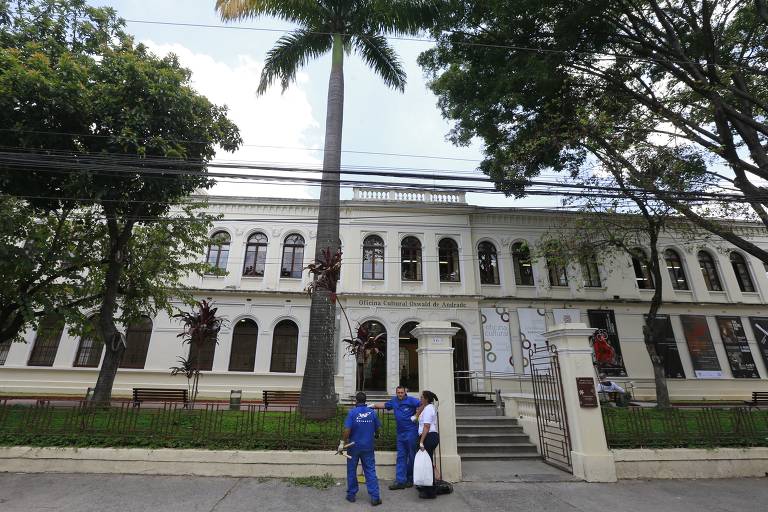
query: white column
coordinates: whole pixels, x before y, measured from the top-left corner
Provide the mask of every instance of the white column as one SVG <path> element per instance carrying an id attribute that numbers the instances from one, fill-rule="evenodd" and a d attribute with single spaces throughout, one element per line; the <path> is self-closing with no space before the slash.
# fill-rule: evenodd
<path id="1" fill-rule="evenodd" d="M 429 390 L 435 393 L 439 399 L 439 419 L 440 453 L 443 479 L 454 482 L 461 481 L 461 461 L 457 449 L 456 420 L 454 386 L 452 336 L 458 332 L 458 328 L 452 327 L 450 322 L 431 321 L 421 323 L 410 333 L 418 339 L 419 382 L 421 390 Z"/>
<path id="2" fill-rule="evenodd" d="M 399 332 L 388 332 L 388 337 L 386 347 L 387 373 L 387 393 L 394 394 L 396 389 L 399 384 L 400 367 L 399 364 Z"/>
<path id="3" fill-rule="evenodd" d="M 563 398 L 567 414 L 572 445 L 571 456 L 574 475 L 590 482 L 615 482 L 617 478 L 613 454 L 608 450 L 599 399 L 596 407 L 584 407 L 580 405 L 579 394 L 576 383 L 576 378 L 590 378 L 594 381 L 595 376 L 592 360 L 592 349 L 589 344 L 589 337 L 595 330 L 582 323 L 570 323 L 557 325 L 543 335 L 549 343 L 557 347 L 562 380 Z"/>

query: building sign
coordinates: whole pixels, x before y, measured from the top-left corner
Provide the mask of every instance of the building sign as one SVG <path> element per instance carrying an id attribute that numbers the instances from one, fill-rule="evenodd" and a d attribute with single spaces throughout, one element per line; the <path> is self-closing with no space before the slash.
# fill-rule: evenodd
<path id="1" fill-rule="evenodd" d="M 580 310 L 571 308 L 556 308 L 552 310 L 554 321 L 554 325 L 569 323 L 580 323 L 581 321 Z"/>
<path id="2" fill-rule="evenodd" d="M 596 393 L 594 377 L 577 377 L 576 382 L 580 406 L 586 408 L 591 408 L 599 406 Z"/>
<path id="3" fill-rule="evenodd" d="M 588 317 L 591 328 L 602 329 L 607 332 L 607 340 L 615 352 L 615 359 L 611 362 L 602 362 L 598 363 L 598 370 L 608 376 L 621 377 L 627 376 L 622 354 L 621 349 L 619 335 L 613 310 L 588 310 Z"/>
<path id="4" fill-rule="evenodd" d="M 750 321 L 758 347 L 760 353 L 767 368 L 768 366 L 768 318 L 764 317 L 750 317 Z"/>
<path id="5" fill-rule="evenodd" d="M 543 335 L 546 330 L 545 309 L 529 308 L 518 308 L 517 311 L 519 323 L 519 330 L 523 356 L 523 374 L 531 374 L 529 355 L 529 351 L 536 346 L 541 347 L 545 346 L 545 339 Z"/>
<path id="6" fill-rule="evenodd" d="M 483 348 L 485 371 L 508 372 L 514 372 L 514 364 L 512 356 L 508 308 L 480 308 L 483 337 Z"/>
<path id="7" fill-rule="evenodd" d="M 655 328 L 656 338 L 655 342 L 657 354 L 662 358 L 666 378 L 685 378 L 685 374 L 680 357 L 670 318 L 668 315 L 657 315 L 655 321 Z M 644 315 L 645 321 L 648 315 Z"/>
<path id="8" fill-rule="evenodd" d="M 397 300 L 383 299 L 379 300 L 365 299 L 358 299 L 358 306 L 379 307 L 397 307 L 418 308 L 441 309 L 465 309 L 469 308 L 468 304 L 464 302 L 457 302 L 441 300 Z"/>
<path id="9" fill-rule="evenodd" d="M 716 318 L 721 338 L 725 347 L 726 355 L 729 364 L 734 378 L 759 378 L 757 368 L 750 350 L 743 326 L 739 317 L 734 317 L 718 316 Z"/>
<path id="10" fill-rule="evenodd" d="M 682 315 L 680 317 L 696 377 L 701 379 L 716 378 L 722 378 L 722 373 L 721 369 L 708 327 L 706 316 Z"/>

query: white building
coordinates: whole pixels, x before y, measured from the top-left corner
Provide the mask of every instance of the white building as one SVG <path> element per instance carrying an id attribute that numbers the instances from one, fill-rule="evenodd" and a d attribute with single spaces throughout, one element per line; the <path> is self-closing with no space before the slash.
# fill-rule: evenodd
<path id="1" fill-rule="evenodd" d="M 513 390 L 525 381 L 528 345 L 541 341 L 540 333 L 557 322 L 578 320 L 607 330 L 620 355 L 616 365 L 603 369 L 621 383 L 632 382 L 637 396 L 652 394 L 652 368 L 642 340 L 642 323 L 652 291 L 642 268 L 627 257 L 625 262 L 574 264 L 565 269 L 549 268 L 544 260 L 531 262 L 524 249 L 559 224 L 562 213 L 466 205 L 462 193 L 359 188 L 341 207 L 341 234 L 344 255 L 339 297 L 352 324 L 373 321 L 375 329 L 386 330 L 386 354 L 367 369 L 366 389 L 392 392 L 399 382 L 418 389 L 415 343 L 409 331 L 423 320 L 446 320 L 462 328 L 454 340 L 456 370 L 472 376 L 494 371 L 495 387 Z M 306 352 L 310 300 L 305 291 L 309 275 L 300 271 L 314 255 L 316 207 L 315 200 L 209 197 L 209 210 L 224 215 L 210 234 L 225 243 L 209 249 L 208 261 L 229 271 L 227 277 L 191 277 L 189 284 L 199 288 L 199 298 L 212 300 L 228 321 L 212 354 L 202 358 L 212 369 L 201 378 L 201 394 L 224 398 L 233 389 L 242 389 L 245 400 L 259 397 L 262 389 L 300 389 L 303 370 L 314 358 Z M 745 398 L 754 390 L 768 390 L 768 280 L 763 262 L 726 246 L 693 249 L 667 239 L 662 244 L 668 271 L 663 273 L 667 366 L 672 399 Z M 94 385 L 102 349 L 96 342 L 78 339 L 57 328 L 27 333 L 26 343 L 0 347 L 0 391 L 8 396 L 28 393 L 84 395 L 87 388 Z M 115 395 L 129 395 L 133 387 L 185 386 L 183 376 L 170 377 L 169 368 L 190 349 L 180 344 L 178 323 L 163 314 L 129 330 L 129 350 L 114 386 Z M 338 342 L 336 389 L 342 395 L 352 394 L 356 386 L 355 364 Z M 737 229 L 760 245 L 768 247 L 765 229 L 745 224 Z M 339 339 L 350 336 L 343 316 L 339 315 Z M 457 386 L 465 391 L 470 382 L 462 379 Z"/>

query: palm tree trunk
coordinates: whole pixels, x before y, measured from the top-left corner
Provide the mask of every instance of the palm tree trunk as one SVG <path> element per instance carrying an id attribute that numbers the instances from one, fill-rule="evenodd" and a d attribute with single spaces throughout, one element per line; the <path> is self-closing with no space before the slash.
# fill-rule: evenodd
<path id="1" fill-rule="evenodd" d="M 340 247 L 339 225 L 340 191 L 339 187 L 342 137 L 344 90 L 343 63 L 343 44 L 341 35 L 335 34 L 333 43 L 332 62 L 328 93 L 323 171 L 319 206 L 315 260 L 321 260 L 323 249 L 330 249 L 333 255 Z M 307 362 L 305 366 L 299 408 L 303 416 L 314 419 L 328 419 L 336 413 L 335 372 L 335 316 L 336 308 L 329 290 L 316 287 L 312 295 L 311 303 Z"/>

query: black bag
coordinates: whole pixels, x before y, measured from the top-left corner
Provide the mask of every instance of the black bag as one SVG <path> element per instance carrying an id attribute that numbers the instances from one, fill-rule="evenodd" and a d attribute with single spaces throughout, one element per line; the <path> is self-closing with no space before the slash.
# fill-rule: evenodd
<path id="1" fill-rule="evenodd" d="M 436 494 L 439 495 L 451 494 L 453 492 L 453 488 L 452 484 L 443 480 L 437 480 L 433 483 L 436 489 Z"/>

